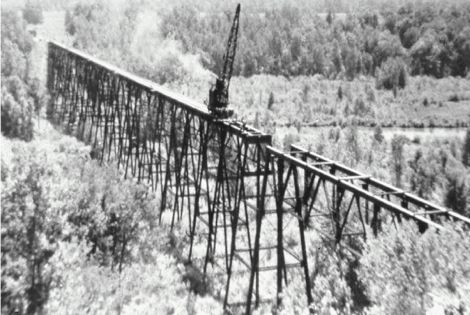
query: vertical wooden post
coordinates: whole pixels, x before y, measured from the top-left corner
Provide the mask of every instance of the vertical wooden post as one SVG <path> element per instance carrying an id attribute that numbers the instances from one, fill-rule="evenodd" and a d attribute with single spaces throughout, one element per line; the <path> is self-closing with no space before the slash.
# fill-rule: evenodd
<path id="1" fill-rule="evenodd" d="M 283 252 L 283 206 L 284 192 L 285 190 L 283 181 L 284 165 L 284 161 L 278 157 L 277 162 L 277 187 L 278 185 L 276 200 L 277 226 L 277 306 L 280 307 L 282 303 L 282 292 L 283 290 L 282 285 L 283 271 L 285 267 L 284 265 Z"/>
<path id="2" fill-rule="evenodd" d="M 309 307 L 313 303 L 312 291 L 309 272 L 308 263 L 308 257 L 306 247 L 305 236 L 304 232 L 305 228 L 304 222 L 302 214 L 302 210 L 304 202 L 300 192 L 297 166 L 294 166 L 293 172 L 295 188 L 295 197 L 296 201 L 295 206 L 295 211 L 297 215 L 302 255 L 302 259 L 301 264 L 303 268 L 305 281 L 305 287 L 309 308 L 309 312 L 312 313 L 313 310 Z M 304 181 L 305 189 L 308 185 L 308 181 Z"/>

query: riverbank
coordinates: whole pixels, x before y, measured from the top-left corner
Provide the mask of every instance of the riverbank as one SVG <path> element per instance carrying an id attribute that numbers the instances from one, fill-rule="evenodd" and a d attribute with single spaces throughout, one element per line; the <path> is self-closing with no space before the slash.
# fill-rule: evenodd
<path id="1" fill-rule="evenodd" d="M 438 127 L 432 128 L 413 128 L 391 127 L 383 127 L 381 130 L 382 135 L 385 140 L 389 141 L 395 136 L 403 136 L 414 142 L 419 142 L 437 140 L 452 140 L 463 141 L 466 134 L 467 128 L 442 128 Z M 327 135 L 338 130 L 343 130 L 343 128 L 330 126 L 308 127 L 303 127 L 299 128 L 292 126 L 288 127 L 277 127 L 275 130 L 275 139 L 280 139 L 277 141 L 284 141 L 283 139 L 288 135 L 294 138 L 298 138 L 303 143 L 307 145 L 314 144 Z M 372 138 L 376 132 L 375 128 L 371 127 L 358 126 L 356 128 L 359 138 Z"/>
<path id="2" fill-rule="evenodd" d="M 378 125 L 382 128 L 388 128 L 392 129 L 396 128 L 401 129 L 436 129 L 434 128 L 443 129 L 464 129 L 470 126 L 470 121 L 465 121 L 457 120 L 453 125 L 448 121 L 435 123 L 434 121 L 428 122 L 419 122 L 413 121 L 406 123 L 407 122 L 402 122 L 398 124 L 390 122 L 386 123 L 381 123 L 374 121 L 365 121 L 356 119 L 352 121 L 355 125 L 366 128 L 372 128 Z M 277 124 L 274 121 L 274 126 L 279 127 L 292 127 L 309 128 L 330 127 L 345 126 L 347 123 L 347 121 L 342 121 L 333 120 L 326 122 L 318 122 L 304 123 L 300 124 L 295 122 L 293 122 L 282 124 Z"/>

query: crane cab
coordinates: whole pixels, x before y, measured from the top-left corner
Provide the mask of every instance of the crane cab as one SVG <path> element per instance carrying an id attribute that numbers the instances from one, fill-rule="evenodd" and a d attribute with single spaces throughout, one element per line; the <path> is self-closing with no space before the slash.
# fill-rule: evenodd
<path id="1" fill-rule="evenodd" d="M 239 26 L 240 4 L 238 4 L 236 10 L 229 36 L 225 54 L 224 55 L 224 63 L 223 68 L 215 83 L 210 89 L 209 94 L 208 111 L 217 119 L 225 119 L 230 118 L 233 114 L 233 110 L 228 108 L 228 93 L 230 81 L 232 74 L 234 61 L 236 52 L 238 33 Z"/>
<path id="2" fill-rule="evenodd" d="M 228 96 L 226 92 L 225 85 L 223 80 L 217 77 L 215 84 L 211 88 L 209 92 L 209 100 L 208 109 L 215 117 L 223 119 L 230 118 L 233 114 L 233 110 L 227 108 L 228 106 Z"/>

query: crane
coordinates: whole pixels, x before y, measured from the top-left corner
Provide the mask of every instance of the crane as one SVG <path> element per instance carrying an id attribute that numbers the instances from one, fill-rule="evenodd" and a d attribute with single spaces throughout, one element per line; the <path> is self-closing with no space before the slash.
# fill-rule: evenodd
<path id="1" fill-rule="evenodd" d="M 233 115 L 233 110 L 228 108 L 228 91 L 233 69 L 233 65 L 236 53 L 237 43 L 239 24 L 240 4 L 238 4 L 236 10 L 229 36 L 226 49 L 224 56 L 224 65 L 221 73 L 216 79 L 215 85 L 212 86 L 209 92 L 209 101 L 208 108 L 213 116 L 219 119 L 227 119 Z"/>

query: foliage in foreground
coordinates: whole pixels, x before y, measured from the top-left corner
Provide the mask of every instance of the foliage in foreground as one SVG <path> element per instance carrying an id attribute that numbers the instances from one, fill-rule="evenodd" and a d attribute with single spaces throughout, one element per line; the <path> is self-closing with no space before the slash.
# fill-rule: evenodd
<path id="1" fill-rule="evenodd" d="M 364 282 L 373 306 L 368 310 L 372 314 L 424 314 L 428 312 L 452 314 L 466 314 L 470 309 L 470 235 L 468 230 L 456 225 L 446 226 L 444 231 L 429 230 L 423 234 L 419 233 L 415 225 L 403 224 L 397 229 L 391 227 L 377 238 L 368 241 L 362 258 L 359 270 L 359 278 Z"/>
<path id="2" fill-rule="evenodd" d="M 48 313 L 55 314 L 80 314 L 87 309 L 92 313 L 106 312 L 119 310 L 125 313 L 152 313 L 156 308 L 166 312 L 204 308 L 205 303 L 216 303 L 208 299 L 202 299 L 192 296 L 182 280 L 182 269 L 170 255 L 163 252 L 168 246 L 165 228 L 156 228 L 157 215 L 153 197 L 148 195 L 146 187 L 129 180 L 124 180 L 114 164 L 103 167 L 89 157 L 89 148 L 68 137 L 61 137 L 52 130 L 48 130 L 52 137 L 27 143 L 2 138 L 2 283 L 2 313 L 16 312 L 34 314 Z"/>
<path id="3" fill-rule="evenodd" d="M 49 129 L 52 139 L 36 140 L 30 143 L 2 139 L 5 149 L 2 155 L 2 307 L 3 312 L 15 310 L 32 313 L 68 314 L 111 312 L 152 314 L 157 310 L 161 313 L 221 313 L 220 304 L 208 297 L 201 297 L 191 293 L 184 281 L 184 269 L 168 252 L 170 244 L 164 227 L 157 227 L 152 197 L 146 194 L 146 188 L 129 181 L 124 181 L 113 165 L 102 167 L 89 158 L 89 149 L 69 137 L 61 137 Z M 469 305 L 465 298 L 469 292 L 470 269 L 468 265 L 470 249 L 468 232 L 461 230 L 442 232 L 429 231 L 420 236 L 414 227 L 404 225 L 399 231 L 387 230 L 379 238 L 369 240 L 360 263 L 353 257 L 323 242 L 315 232 L 309 232 L 309 252 L 314 303 L 311 307 L 321 314 L 351 314 L 363 311 L 380 314 L 388 310 L 410 314 L 405 307 L 420 313 L 433 308 L 460 311 Z M 305 306 L 304 279 L 299 277 L 291 281 L 284 294 L 284 304 L 279 311 L 284 314 L 307 313 Z M 346 140 L 348 156 L 355 156 L 354 149 Z M 261 315 L 273 311 L 271 306 L 257 310 Z M 364 153 L 360 148 L 357 159 L 362 160 Z M 378 142 L 381 137 L 377 136 L 373 140 Z"/>
<path id="4" fill-rule="evenodd" d="M 414 222 L 406 222 L 397 228 L 392 225 L 388 226 L 376 237 L 370 236 L 367 242 L 359 244 L 362 249 L 362 257 L 356 257 L 346 250 L 331 245 L 326 242 L 310 237 L 308 247 L 309 251 L 313 304 L 309 306 L 317 314 L 456 314 L 467 314 L 470 308 L 470 235 L 468 230 L 458 225 L 446 225 L 443 231 L 429 230 L 421 234 Z M 305 283 L 302 275 L 291 280 L 283 295 L 283 304 L 280 310 L 280 314 L 310 314 L 306 308 Z M 258 311 L 262 315 L 270 309 L 266 307 Z"/>
<path id="5" fill-rule="evenodd" d="M 1 18 L 1 79 L 2 83 L 1 96 L 1 131 L 5 136 L 27 140 L 31 140 L 33 136 L 33 117 L 34 113 L 38 113 L 46 98 L 44 88 L 34 72 L 32 65 L 32 51 L 35 44 L 26 29 L 26 23 L 18 11 L 6 9 L 2 7 Z"/>

